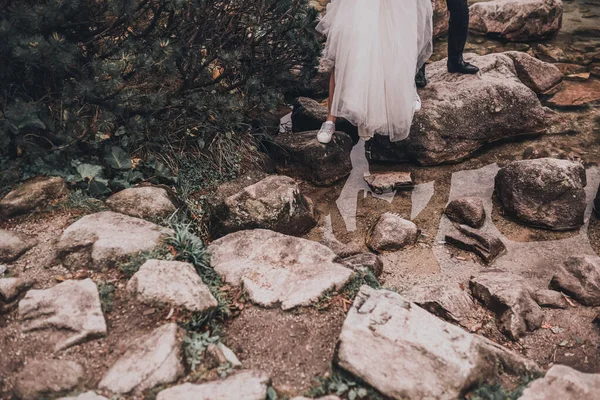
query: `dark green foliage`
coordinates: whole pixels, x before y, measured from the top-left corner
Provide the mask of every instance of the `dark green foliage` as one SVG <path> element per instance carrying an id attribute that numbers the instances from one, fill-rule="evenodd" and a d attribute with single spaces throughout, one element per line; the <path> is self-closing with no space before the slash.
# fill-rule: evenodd
<path id="1" fill-rule="evenodd" d="M 128 261 L 120 264 L 119 267 L 120 272 L 126 277 L 129 278 L 133 276 L 140 268 L 145 262 L 152 259 L 155 260 L 171 260 L 172 256 L 166 248 L 159 248 L 152 251 L 141 252 L 137 254 L 130 257 Z"/>
<path id="2" fill-rule="evenodd" d="M 317 13 L 304 0 L 0 0 L 0 101 L 0 169 L 10 168 L 14 159 L 23 160 L 18 168 L 28 175 L 43 173 L 77 176 L 78 167 L 83 164 L 102 166 L 91 179 L 81 175 L 79 182 L 97 196 L 140 180 L 132 168 L 131 154 L 144 158 L 149 154 L 177 154 L 189 149 L 214 151 L 215 138 L 231 139 L 249 133 L 253 120 L 265 110 L 279 105 L 284 92 L 305 81 L 313 74 L 320 48 L 314 29 Z M 145 176 L 161 175 L 157 165 L 153 171 L 139 171 Z M 72 159 L 81 159 L 81 164 L 73 165 Z"/>
<path id="3" fill-rule="evenodd" d="M 385 398 L 371 388 L 358 382 L 350 375 L 340 370 L 334 370 L 329 376 L 317 379 L 318 385 L 307 392 L 306 396 L 313 397 L 320 397 L 330 395 L 335 395 L 348 400 L 357 400 L 361 399 L 370 400 L 384 400 Z"/>
<path id="4" fill-rule="evenodd" d="M 111 313 L 113 304 L 113 299 L 115 288 L 114 284 L 106 282 L 102 282 L 98 284 L 98 290 L 100 298 L 102 310 L 105 313 Z"/>
<path id="5" fill-rule="evenodd" d="M 184 350 L 187 363 L 190 367 L 191 371 L 195 371 L 196 369 L 202 362 L 206 348 L 211 344 L 217 344 L 220 340 L 220 336 L 213 336 L 208 332 L 199 333 L 195 332 L 188 332 L 184 340 Z"/>
<path id="6" fill-rule="evenodd" d="M 519 385 L 515 388 L 511 390 L 505 388 L 501 385 L 497 383 L 495 384 L 484 384 L 471 392 L 464 398 L 467 400 L 516 400 L 521 397 L 524 390 L 528 385 L 531 382 L 537 378 L 533 376 L 524 376 L 520 381 Z"/>

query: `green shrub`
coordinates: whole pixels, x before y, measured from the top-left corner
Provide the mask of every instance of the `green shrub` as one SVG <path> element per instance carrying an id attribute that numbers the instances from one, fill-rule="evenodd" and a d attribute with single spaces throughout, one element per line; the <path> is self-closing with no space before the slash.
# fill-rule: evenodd
<path id="1" fill-rule="evenodd" d="M 283 93 L 309 79 L 314 72 L 320 48 L 314 28 L 317 12 L 303 0 L 0 0 L 0 119 L 0 169 L 8 169 L 17 158 L 26 176 L 41 173 L 72 176 L 93 193 L 101 195 L 141 179 L 132 168 L 130 154 L 146 160 L 149 153 L 163 155 L 162 165 L 140 172 L 146 176 L 158 176 L 171 155 L 192 149 L 200 153 L 230 153 L 227 143 L 247 142 L 252 123 L 264 111 L 281 103 Z M 81 163 L 104 168 L 92 175 L 76 176 Z M 80 159 L 80 165 L 72 165 L 72 159 Z"/>

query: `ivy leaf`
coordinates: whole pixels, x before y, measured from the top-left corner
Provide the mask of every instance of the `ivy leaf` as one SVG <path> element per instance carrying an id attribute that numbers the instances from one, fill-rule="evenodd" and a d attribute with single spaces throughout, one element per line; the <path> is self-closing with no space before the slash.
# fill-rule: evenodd
<path id="1" fill-rule="evenodd" d="M 169 179 L 172 178 L 171 172 L 169 168 L 162 163 L 156 160 L 155 165 L 155 172 L 156 176 L 163 178 Z"/>
<path id="2" fill-rule="evenodd" d="M 90 181 L 94 179 L 102 177 L 103 169 L 100 165 L 86 164 L 81 164 L 76 167 L 76 169 L 81 178 L 80 181 Z"/>
<path id="3" fill-rule="evenodd" d="M 128 170 L 132 168 L 132 164 L 131 160 L 124 150 L 118 147 L 113 146 L 110 150 L 105 156 L 105 160 L 110 167 L 117 170 Z"/>
<path id="4" fill-rule="evenodd" d="M 89 183 L 89 191 L 92 196 L 96 197 L 100 197 L 108 193 L 110 193 L 110 190 L 108 186 L 108 181 L 104 179 L 100 178 L 94 178 L 96 179 L 92 179 Z"/>

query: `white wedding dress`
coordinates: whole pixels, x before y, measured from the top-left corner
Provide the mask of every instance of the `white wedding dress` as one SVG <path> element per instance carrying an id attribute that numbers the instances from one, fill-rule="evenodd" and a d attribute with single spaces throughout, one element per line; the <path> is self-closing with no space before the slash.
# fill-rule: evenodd
<path id="1" fill-rule="evenodd" d="M 417 98 L 415 75 L 432 53 L 432 0 L 332 0 L 316 30 L 328 36 L 323 58 L 334 63 L 336 87 L 331 106 L 332 115 L 346 119 L 358 127 L 360 136 L 368 140 L 376 133 L 389 136 L 392 141 L 404 140 L 409 134 Z"/>

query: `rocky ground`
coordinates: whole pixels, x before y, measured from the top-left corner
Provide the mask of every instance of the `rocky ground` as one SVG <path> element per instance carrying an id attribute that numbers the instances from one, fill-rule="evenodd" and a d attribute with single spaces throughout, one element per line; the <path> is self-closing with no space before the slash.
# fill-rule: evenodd
<path id="1" fill-rule="evenodd" d="M 394 145 L 381 138 L 359 143 L 351 126 L 341 120 L 333 142 L 325 147 L 313 139 L 325 113 L 317 81 L 311 98 L 299 98 L 280 133 L 267 146 L 275 169 L 251 172 L 217 189 L 207 204 L 207 226 L 212 236 L 207 249 L 186 228 L 169 221 L 177 208 L 164 188 L 142 187 L 124 190 L 103 202 L 84 198 L 68 189 L 60 178 L 39 178 L 17 187 L 0 201 L 0 399 L 74 398 L 79 399 L 282 399 L 300 396 L 329 399 L 596 399 L 600 389 L 600 220 L 591 211 L 600 179 L 600 4 L 595 0 L 498 0 L 473 3 L 469 58 L 483 70 L 477 77 L 454 76 L 444 72 L 445 39 L 438 39 L 435 58 L 428 68 L 429 86 L 421 91 L 423 110 L 416 115 L 410 140 Z M 446 10 L 436 2 L 436 33 L 444 35 Z"/>

